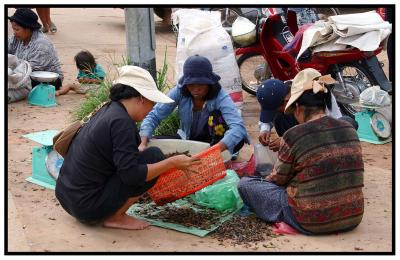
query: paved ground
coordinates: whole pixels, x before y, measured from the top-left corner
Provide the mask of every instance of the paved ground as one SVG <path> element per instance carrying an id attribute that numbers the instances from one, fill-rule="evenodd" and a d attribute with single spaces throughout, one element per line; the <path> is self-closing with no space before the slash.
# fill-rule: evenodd
<path id="1" fill-rule="evenodd" d="M 25 102 L 18 102 L 8 106 L 8 251 L 54 252 L 59 251 L 133 251 L 191 252 L 208 251 L 217 252 L 234 251 L 295 252 L 299 251 L 318 252 L 328 251 L 367 252 L 375 251 L 387 252 L 392 250 L 392 143 L 378 146 L 362 143 L 365 165 L 365 213 L 363 221 L 358 228 L 349 233 L 327 236 L 309 237 L 301 235 L 281 237 L 271 240 L 275 248 L 255 247 L 251 250 L 244 247 L 220 246 L 216 240 L 208 237 L 203 238 L 156 227 L 152 227 L 142 231 L 126 231 L 84 226 L 65 213 L 55 199 L 54 192 L 26 182 L 25 179 L 31 175 L 31 148 L 38 145 L 21 137 L 23 134 L 50 129 L 61 129 L 68 124 L 71 111 L 83 100 L 84 96 L 72 93 L 58 98 L 59 106 L 52 108 L 31 107 Z M 62 63 L 66 83 L 73 82 L 76 74 L 73 57 L 80 49 L 87 49 L 93 53 L 100 64 L 107 68 L 120 63 L 126 49 L 124 27 L 124 14 L 122 9 L 90 9 L 84 8 L 64 9 L 52 9 L 52 16 L 59 30 L 55 35 L 48 35 L 55 45 Z M 169 29 L 156 18 L 157 67 L 162 65 L 165 48 L 168 47 L 167 58 L 170 68 L 168 77 L 171 83 L 174 83 L 173 74 L 176 53 L 174 36 Z M 252 139 L 256 141 L 259 108 L 254 97 L 245 94 L 243 117 Z M 240 160 L 248 160 L 253 146 L 246 146 L 240 156 Z M 379 57 L 385 62 L 385 54 Z M 8 14 L 14 13 L 12 8 Z"/>

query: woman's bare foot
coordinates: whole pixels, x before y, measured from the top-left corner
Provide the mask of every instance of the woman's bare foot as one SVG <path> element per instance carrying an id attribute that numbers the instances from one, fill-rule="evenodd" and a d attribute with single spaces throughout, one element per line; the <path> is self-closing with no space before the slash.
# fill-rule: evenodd
<path id="1" fill-rule="evenodd" d="M 104 227 L 120 229 L 137 230 L 141 230 L 147 228 L 150 224 L 148 222 L 131 217 L 126 214 L 122 214 L 124 215 L 119 215 L 118 217 L 114 215 L 110 217 L 103 222 Z"/>

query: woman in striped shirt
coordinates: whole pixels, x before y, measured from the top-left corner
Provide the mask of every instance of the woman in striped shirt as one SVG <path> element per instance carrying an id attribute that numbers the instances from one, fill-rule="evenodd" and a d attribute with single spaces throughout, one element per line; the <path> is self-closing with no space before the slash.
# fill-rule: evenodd
<path id="1" fill-rule="evenodd" d="M 294 79 L 291 91 L 291 96 L 285 109 L 285 113 L 293 113 L 299 124 L 286 131 L 282 138 L 278 154 L 278 160 L 271 174 L 264 179 L 253 177 L 245 177 L 240 181 L 238 189 L 245 203 L 253 209 L 257 216 L 268 222 L 285 222 L 304 234 L 308 235 L 347 231 L 353 229 L 361 222 L 364 209 L 364 201 L 362 189 L 364 168 L 361 147 L 356 131 L 348 122 L 330 117 L 325 114 L 325 106 L 330 107 L 330 93 L 323 82 L 328 76 L 321 76 L 313 69 L 307 69 L 298 73 Z"/>
<path id="2" fill-rule="evenodd" d="M 28 8 L 18 8 L 14 14 L 7 18 L 10 20 L 14 34 L 8 40 L 8 54 L 13 54 L 18 58 L 29 62 L 32 68 L 32 71 L 45 71 L 54 72 L 59 75 L 58 79 L 52 83 L 55 87 L 57 91 L 62 84 L 63 76 L 59 59 L 53 44 L 40 30 L 41 26 L 38 22 L 38 17 L 33 11 Z M 40 82 L 32 80 L 32 87 L 37 86 Z"/>

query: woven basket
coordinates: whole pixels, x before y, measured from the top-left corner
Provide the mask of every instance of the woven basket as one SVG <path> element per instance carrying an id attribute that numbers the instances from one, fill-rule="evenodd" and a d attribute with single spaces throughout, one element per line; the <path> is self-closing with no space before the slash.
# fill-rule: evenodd
<path id="1" fill-rule="evenodd" d="M 209 185 L 226 176 L 226 170 L 221 153 L 219 145 L 215 145 L 193 157 L 201 158 L 201 164 L 195 165 L 184 171 L 173 168 L 160 175 L 156 183 L 148 192 L 150 196 L 157 205 L 163 205 L 184 197 L 197 191 Z"/>

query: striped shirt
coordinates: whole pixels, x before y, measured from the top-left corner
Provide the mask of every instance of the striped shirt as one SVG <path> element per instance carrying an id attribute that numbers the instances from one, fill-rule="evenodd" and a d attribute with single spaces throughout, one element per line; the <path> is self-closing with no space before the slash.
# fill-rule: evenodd
<path id="1" fill-rule="evenodd" d="M 338 231 L 357 226 L 362 220 L 364 206 L 364 200 L 362 191 L 364 166 L 362 156 L 361 146 L 356 131 L 349 123 L 326 116 L 322 118 L 298 125 L 288 130 L 283 136 L 279 152 L 279 159 L 270 178 L 279 185 L 285 185 L 288 196 L 288 203 L 298 223 L 306 230 L 317 234 Z"/>
<path id="2" fill-rule="evenodd" d="M 32 67 L 32 71 L 46 71 L 58 73 L 61 80 L 63 79 L 63 75 L 59 59 L 53 44 L 43 33 L 38 30 L 33 30 L 30 42 L 25 46 L 23 42 L 19 40 L 13 35 L 8 39 L 8 53 L 16 56 L 20 59 L 28 61 Z"/>

